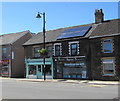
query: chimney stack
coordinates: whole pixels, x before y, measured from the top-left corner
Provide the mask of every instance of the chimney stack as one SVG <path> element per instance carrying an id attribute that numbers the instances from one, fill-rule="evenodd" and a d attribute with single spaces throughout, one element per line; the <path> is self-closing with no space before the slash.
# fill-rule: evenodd
<path id="1" fill-rule="evenodd" d="M 95 11 L 95 23 L 97 24 L 98 23 L 102 23 L 104 20 L 104 14 L 101 8 L 100 10 L 96 9 Z"/>

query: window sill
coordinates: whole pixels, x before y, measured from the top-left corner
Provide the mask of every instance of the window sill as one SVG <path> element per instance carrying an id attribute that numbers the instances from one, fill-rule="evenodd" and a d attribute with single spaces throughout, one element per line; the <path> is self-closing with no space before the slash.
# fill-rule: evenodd
<path id="1" fill-rule="evenodd" d="M 68 56 L 78 56 L 78 54 L 74 55 L 69 54 L 71 55 Z"/>
<path id="2" fill-rule="evenodd" d="M 102 52 L 105 54 L 110 54 L 114 52 L 112 52 Z"/>

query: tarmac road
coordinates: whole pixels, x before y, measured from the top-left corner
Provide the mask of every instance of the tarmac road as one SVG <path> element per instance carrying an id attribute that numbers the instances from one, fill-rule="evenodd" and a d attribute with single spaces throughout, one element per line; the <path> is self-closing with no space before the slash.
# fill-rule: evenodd
<path id="1" fill-rule="evenodd" d="M 8 79 L 3 79 L 1 85 L 0 86 L 2 86 L 2 99 L 112 99 L 116 97 L 118 97 L 118 85 L 95 85 L 80 83 L 81 84 L 68 83 L 64 83 L 58 82 L 60 83 L 50 82 L 33 82 L 19 81 Z"/>

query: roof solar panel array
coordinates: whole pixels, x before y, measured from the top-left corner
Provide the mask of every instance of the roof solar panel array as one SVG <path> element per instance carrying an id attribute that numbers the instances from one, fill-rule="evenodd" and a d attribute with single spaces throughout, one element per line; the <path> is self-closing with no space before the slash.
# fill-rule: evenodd
<path id="1" fill-rule="evenodd" d="M 67 29 L 62 32 L 61 35 L 57 37 L 57 39 L 61 39 L 75 37 L 84 36 L 88 31 L 91 27 L 92 26 L 82 26 L 84 27 L 79 27 L 75 28 Z"/>

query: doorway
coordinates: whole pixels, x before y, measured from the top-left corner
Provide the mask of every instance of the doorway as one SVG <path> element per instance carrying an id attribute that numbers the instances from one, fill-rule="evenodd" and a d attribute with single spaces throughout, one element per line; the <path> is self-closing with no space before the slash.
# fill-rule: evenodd
<path id="1" fill-rule="evenodd" d="M 37 78 L 36 73 L 36 66 L 33 65 L 29 65 L 29 70 L 28 74 L 30 79 L 33 79 Z"/>

